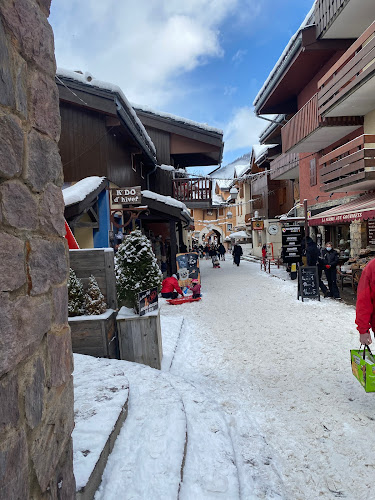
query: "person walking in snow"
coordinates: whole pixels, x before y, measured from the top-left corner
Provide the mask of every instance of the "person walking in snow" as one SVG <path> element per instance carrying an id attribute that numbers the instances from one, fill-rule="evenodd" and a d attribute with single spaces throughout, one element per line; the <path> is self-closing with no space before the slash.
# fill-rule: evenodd
<path id="1" fill-rule="evenodd" d="M 365 267 L 362 272 L 357 291 L 356 314 L 356 319 L 357 329 L 359 333 L 359 339 L 361 344 L 368 345 L 372 343 L 370 328 L 375 332 L 375 259 L 372 259 Z"/>
<path id="2" fill-rule="evenodd" d="M 171 277 L 168 277 L 164 279 L 162 283 L 161 294 L 163 298 L 172 299 L 176 299 L 179 295 L 184 296 L 182 291 L 178 283 L 177 277 L 174 273 Z"/>
<path id="3" fill-rule="evenodd" d="M 218 250 L 220 257 L 221 260 L 225 261 L 225 255 L 226 251 L 224 246 L 221 242 L 218 248 Z"/>
<path id="4" fill-rule="evenodd" d="M 319 250 L 316 243 L 312 240 L 312 238 L 308 236 L 306 239 L 306 244 L 307 242 L 306 248 L 306 252 L 307 266 L 316 266 L 318 262 L 319 252 Z"/>
<path id="5" fill-rule="evenodd" d="M 337 274 L 336 269 L 339 259 L 337 251 L 333 249 L 333 246 L 331 242 L 327 242 L 325 249 L 322 250 L 322 255 L 320 259 L 320 263 L 324 270 L 327 278 L 329 290 L 329 297 L 330 296 L 338 300 L 341 300 L 340 294 L 337 285 Z M 326 293 L 325 296 L 328 296 Z"/>
<path id="6" fill-rule="evenodd" d="M 236 243 L 233 248 L 233 253 L 232 251 L 233 257 L 233 261 L 237 266 L 238 267 L 240 263 L 241 256 L 243 255 L 242 246 Z"/>

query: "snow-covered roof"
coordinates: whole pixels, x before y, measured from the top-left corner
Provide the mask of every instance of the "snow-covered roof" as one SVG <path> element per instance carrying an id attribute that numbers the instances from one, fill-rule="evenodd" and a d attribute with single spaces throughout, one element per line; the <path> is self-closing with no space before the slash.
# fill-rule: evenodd
<path id="1" fill-rule="evenodd" d="M 254 152 L 254 161 L 257 162 L 271 149 L 274 147 L 278 146 L 274 144 L 270 144 L 272 145 L 255 145 L 253 146 Z"/>
<path id="2" fill-rule="evenodd" d="M 70 79 L 91 87 L 102 89 L 118 95 L 122 99 L 128 110 L 131 114 L 136 124 L 144 138 L 148 147 L 156 154 L 156 149 L 151 139 L 141 121 L 138 117 L 132 106 L 119 86 L 110 83 L 95 79 L 89 72 L 82 74 L 74 71 L 61 68 L 57 68 L 56 76 L 58 77 Z"/>
<path id="3" fill-rule="evenodd" d="M 133 103 L 132 102 L 132 106 L 137 110 L 146 112 L 160 117 L 167 118 L 171 120 L 176 121 L 180 123 L 190 125 L 201 129 L 206 131 L 213 132 L 218 134 L 223 135 L 223 130 L 210 126 L 207 124 L 194 121 L 189 119 L 174 115 L 170 113 L 158 111 L 146 105 L 141 105 Z"/>
<path id="4" fill-rule="evenodd" d="M 231 233 L 229 237 L 232 239 L 249 238 L 251 237 L 244 231 L 237 231 L 239 232 Z"/>
<path id="5" fill-rule="evenodd" d="M 301 34 L 302 30 L 310 25 L 314 23 L 314 12 L 316 0 L 315 0 L 313 5 L 311 9 L 307 15 L 297 31 L 291 38 L 274 67 L 255 98 L 253 104 L 256 107 L 259 102 L 264 95 L 270 90 L 269 88 L 273 82 L 280 74 L 288 63 L 293 52 L 293 49 L 298 46 L 301 42 Z"/>
<path id="6" fill-rule="evenodd" d="M 148 190 L 145 190 L 141 191 L 142 195 L 148 198 L 180 209 L 189 217 L 191 218 L 190 211 L 185 204 L 169 196 L 165 196 Z"/>
<path id="7" fill-rule="evenodd" d="M 221 195 L 217 195 L 215 192 L 212 196 L 212 204 L 215 205 L 225 205 L 227 203 L 223 198 Z"/>
<path id="8" fill-rule="evenodd" d="M 67 187 L 62 191 L 65 205 L 66 207 L 82 201 L 91 193 L 97 189 L 102 183 L 106 178 L 97 176 L 91 176 L 81 180 L 69 187 Z"/>

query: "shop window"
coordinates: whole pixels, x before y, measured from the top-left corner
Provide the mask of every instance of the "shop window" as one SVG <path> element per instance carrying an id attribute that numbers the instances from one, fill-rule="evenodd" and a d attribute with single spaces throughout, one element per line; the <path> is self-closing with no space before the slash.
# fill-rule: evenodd
<path id="1" fill-rule="evenodd" d="M 316 163 L 316 159 L 314 158 L 310 160 L 310 186 L 314 186 L 317 185 L 317 174 Z"/>

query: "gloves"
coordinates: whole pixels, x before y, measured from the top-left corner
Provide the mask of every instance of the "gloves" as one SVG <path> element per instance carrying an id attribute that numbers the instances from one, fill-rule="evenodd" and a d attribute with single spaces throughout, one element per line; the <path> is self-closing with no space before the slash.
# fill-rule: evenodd
<path id="1" fill-rule="evenodd" d="M 369 331 L 363 334 L 360 334 L 360 343 L 366 345 L 370 345 L 372 342 L 371 335 Z"/>
<path id="2" fill-rule="evenodd" d="M 325 269 L 330 269 L 331 266 L 329 265 L 324 266 L 327 268 Z"/>

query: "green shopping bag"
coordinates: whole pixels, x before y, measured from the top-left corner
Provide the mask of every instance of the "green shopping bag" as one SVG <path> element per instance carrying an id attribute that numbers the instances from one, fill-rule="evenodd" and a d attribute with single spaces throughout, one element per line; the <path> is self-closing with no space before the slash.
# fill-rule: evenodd
<path id="1" fill-rule="evenodd" d="M 351 350 L 351 362 L 352 370 L 353 374 L 364 388 L 366 392 L 375 392 L 375 359 L 369 347 L 366 344 L 363 349 L 355 350 Z"/>

